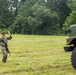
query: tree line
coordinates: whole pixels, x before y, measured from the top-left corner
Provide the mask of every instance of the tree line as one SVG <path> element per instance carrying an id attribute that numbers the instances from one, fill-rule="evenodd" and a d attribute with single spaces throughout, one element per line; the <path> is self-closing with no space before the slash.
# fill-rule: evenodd
<path id="1" fill-rule="evenodd" d="M 50 35 L 61 34 L 66 33 L 69 26 L 73 24 L 76 24 L 76 0 L 0 0 L 0 31 L 5 30 L 5 31 L 9 30 L 13 33 L 22 34 L 35 34 Z"/>

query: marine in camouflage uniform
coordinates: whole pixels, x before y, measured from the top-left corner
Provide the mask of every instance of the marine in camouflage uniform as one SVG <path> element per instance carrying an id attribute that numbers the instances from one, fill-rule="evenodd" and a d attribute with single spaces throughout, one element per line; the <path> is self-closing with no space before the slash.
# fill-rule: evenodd
<path id="1" fill-rule="evenodd" d="M 0 39 L 0 43 L 3 54 L 3 59 L 1 60 L 5 63 L 6 62 L 8 53 L 10 53 L 8 49 L 7 51 L 8 45 L 8 40 L 11 40 L 12 38 L 11 34 L 9 33 L 10 34 L 9 37 L 7 37 L 5 36 L 5 32 L 2 32 L 2 37 Z M 7 48 L 6 46 L 7 44 Z"/>

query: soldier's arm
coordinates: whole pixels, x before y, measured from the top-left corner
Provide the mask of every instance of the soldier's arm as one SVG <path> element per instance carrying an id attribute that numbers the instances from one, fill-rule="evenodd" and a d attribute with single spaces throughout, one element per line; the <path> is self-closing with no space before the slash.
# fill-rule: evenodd
<path id="1" fill-rule="evenodd" d="M 6 38 L 9 40 L 13 39 L 12 38 L 11 34 L 9 37 Z"/>
<path id="2" fill-rule="evenodd" d="M 6 38 L 9 40 L 13 39 L 12 38 L 12 34 L 11 36 L 10 31 L 8 31 L 9 37 Z"/>

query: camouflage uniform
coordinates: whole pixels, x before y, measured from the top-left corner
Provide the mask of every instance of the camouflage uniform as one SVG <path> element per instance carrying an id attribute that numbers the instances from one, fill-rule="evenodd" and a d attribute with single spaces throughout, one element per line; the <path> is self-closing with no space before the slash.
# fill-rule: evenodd
<path id="1" fill-rule="evenodd" d="M 3 54 L 3 59 L 1 60 L 5 63 L 7 59 L 8 50 L 7 52 L 5 45 L 2 41 L 3 40 L 7 45 L 8 47 L 8 40 L 12 39 L 12 38 L 11 34 L 9 37 L 3 36 L 2 37 L 1 39 L 0 37 L 0 43 Z"/>

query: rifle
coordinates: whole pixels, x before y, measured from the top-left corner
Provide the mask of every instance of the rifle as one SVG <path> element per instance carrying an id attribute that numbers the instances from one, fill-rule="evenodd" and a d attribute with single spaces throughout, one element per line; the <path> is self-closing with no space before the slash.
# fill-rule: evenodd
<path id="1" fill-rule="evenodd" d="M 6 45 L 3 47 L 5 47 L 7 52 L 10 54 L 10 52 L 7 45 L 2 38 L 2 42 Z"/>

